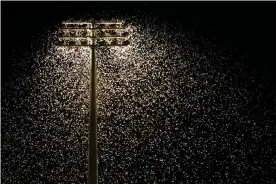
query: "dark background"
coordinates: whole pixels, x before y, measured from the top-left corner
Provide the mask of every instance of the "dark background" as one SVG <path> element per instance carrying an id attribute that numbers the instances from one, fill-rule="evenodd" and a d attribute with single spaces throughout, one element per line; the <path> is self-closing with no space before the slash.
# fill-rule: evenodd
<path id="1" fill-rule="evenodd" d="M 24 59 L 24 53 L 35 53 L 35 50 L 40 50 L 41 43 L 38 38 L 45 36 L 45 32 L 56 29 L 56 25 L 62 21 L 71 17 L 78 18 L 88 13 L 90 17 L 97 17 L 97 12 L 93 15 L 94 10 L 110 12 L 118 11 L 129 16 L 154 16 L 161 23 L 165 21 L 173 25 L 180 24 L 180 27 L 186 27 L 194 30 L 193 38 L 202 37 L 206 38 L 212 42 L 219 48 L 222 43 L 227 43 L 230 51 L 232 48 L 237 49 L 241 56 L 245 55 L 247 59 L 240 61 L 245 63 L 249 70 L 256 71 L 262 74 L 266 71 L 268 71 L 270 79 L 275 81 L 276 77 L 274 63 L 275 33 L 273 12 L 275 8 L 273 2 L 173 2 L 1 2 L 2 6 L 1 15 L 2 58 L 1 60 L 2 80 L 7 84 L 15 77 L 20 75 L 14 72 L 13 64 L 20 61 L 21 55 Z M 258 147 L 264 147 L 261 145 L 271 145 L 275 139 L 271 137 L 268 142 L 264 137 Z M 269 130 L 273 132 L 273 122 L 271 122 Z M 246 110 L 254 109 L 255 104 L 250 106 Z M 268 88 L 262 88 L 263 95 Z M 267 102 L 274 97 L 273 96 L 264 100 Z M 263 152 L 255 153 L 261 157 Z M 257 94 L 258 88 L 251 94 Z M 273 169 L 268 168 L 269 172 L 273 173 Z M 3 97 L 8 99 L 7 92 Z M 21 65 L 26 67 L 29 71 L 28 65 Z M 261 104 L 258 109 L 262 111 Z M 179 29 L 180 34 L 182 29 Z M 12 77 L 9 76 L 13 73 Z"/>
<path id="2" fill-rule="evenodd" d="M 2 28 L 1 32 L 2 42 L 2 79 L 5 79 L 7 74 L 10 72 L 11 60 L 6 58 L 13 56 L 11 54 L 21 47 L 28 47 L 28 44 L 42 34 L 48 28 L 61 21 L 69 17 L 75 17 L 85 15 L 85 13 L 91 14 L 92 9 L 96 8 L 100 11 L 104 10 L 109 11 L 118 11 L 128 14 L 137 10 L 141 11 L 145 14 L 149 13 L 156 14 L 160 21 L 165 19 L 173 22 L 178 21 L 186 27 L 192 27 L 198 35 L 210 38 L 214 37 L 214 42 L 231 41 L 234 48 L 238 48 L 252 59 L 247 62 L 250 67 L 262 69 L 268 68 L 273 80 L 275 79 L 274 64 L 275 58 L 274 54 L 276 37 L 275 34 L 276 30 L 274 25 L 275 19 L 274 13 L 275 2 L 1 2 L 2 6 L 1 15 Z"/>

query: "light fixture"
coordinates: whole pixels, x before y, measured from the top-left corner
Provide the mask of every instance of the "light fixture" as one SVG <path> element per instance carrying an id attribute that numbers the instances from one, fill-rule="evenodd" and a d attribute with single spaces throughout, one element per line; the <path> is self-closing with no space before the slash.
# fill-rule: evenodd
<path id="1" fill-rule="evenodd" d="M 104 40 L 100 41 L 98 41 L 98 45 L 101 46 L 106 46 L 107 44 L 108 43 Z"/>
<path id="2" fill-rule="evenodd" d="M 121 35 L 121 36 L 126 37 L 129 35 L 129 32 L 123 32 Z"/>
<path id="3" fill-rule="evenodd" d="M 109 28 L 117 28 L 117 25 L 115 24 L 111 24 L 110 23 Z"/>
<path id="4" fill-rule="evenodd" d="M 64 22 L 60 30 L 64 32 L 69 31 L 67 38 L 64 34 L 59 35 L 59 46 L 88 46 L 91 50 L 91 57 L 90 88 L 90 97 L 89 120 L 89 136 L 88 165 L 88 184 L 98 184 L 98 172 L 97 149 L 97 134 L 96 96 L 96 46 L 127 46 L 130 42 L 127 40 L 123 40 L 120 45 L 117 39 L 124 39 L 129 33 L 125 32 L 121 35 L 115 31 L 118 30 L 122 31 L 128 28 L 126 24 L 122 22 L 84 22 Z M 111 44 L 108 44 L 106 40 L 111 38 L 116 38 L 111 41 Z M 77 35 L 86 36 L 81 38 L 84 40 L 79 40 L 80 37 Z M 80 31 L 86 32 L 85 33 L 78 34 L 76 33 Z M 105 34 L 109 32 L 106 30 L 113 30 L 107 35 Z"/>
<path id="5" fill-rule="evenodd" d="M 122 42 L 122 45 L 125 46 L 129 45 L 131 43 L 127 40 L 126 40 Z"/>
<path id="6" fill-rule="evenodd" d="M 118 45 L 118 40 L 117 39 L 113 39 L 110 44 L 110 46 L 114 46 Z"/>

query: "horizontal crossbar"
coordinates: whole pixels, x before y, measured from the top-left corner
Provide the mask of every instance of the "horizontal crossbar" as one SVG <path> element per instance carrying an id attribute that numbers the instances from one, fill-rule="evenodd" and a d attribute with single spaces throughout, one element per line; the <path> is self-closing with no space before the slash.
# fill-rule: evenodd
<path id="1" fill-rule="evenodd" d="M 92 37 L 86 36 L 88 37 L 78 36 L 70 37 L 66 36 L 68 37 L 58 37 L 61 39 L 88 39 L 86 38 L 95 39 L 101 39 L 108 38 L 106 39 L 111 38 L 125 38 L 128 36 L 104 36 Z"/>
<path id="2" fill-rule="evenodd" d="M 58 30 L 124 30 L 128 28 L 126 27 L 122 28 L 61 28 Z"/>
<path id="3" fill-rule="evenodd" d="M 126 46 L 128 45 L 122 45 L 118 44 L 116 45 L 56 45 L 59 47 L 117 47 L 120 46 L 118 47 Z"/>
<path id="4" fill-rule="evenodd" d="M 78 24 L 76 25 L 81 24 L 90 24 L 88 25 L 97 24 L 124 24 L 124 22 L 93 22 L 95 23 L 87 22 L 64 22 L 61 24 Z"/>

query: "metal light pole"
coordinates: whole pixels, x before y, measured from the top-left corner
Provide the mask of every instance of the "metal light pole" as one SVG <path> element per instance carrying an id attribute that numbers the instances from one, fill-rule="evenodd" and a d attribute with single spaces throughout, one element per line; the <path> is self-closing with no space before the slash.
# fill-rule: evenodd
<path id="1" fill-rule="evenodd" d="M 91 51 L 90 84 L 90 94 L 89 117 L 89 128 L 88 163 L 88 184 L 98 184 L 98 169 L 97 146 L 97 116 L 96 97 L 97 99 L 96 88 L 97 77 L 96 68 L 96 48 L 101 46 L 105 47 L 120 46 L 126 46 L 130 43 L 126 39 L 129 34 L 127 31 L 127 25 L 122 22 L 98 22 L 94 21 L 92 22 L 66 22 L 62 23 L 63 25 L 59 30 L 59 42 L 58 46 L 69 47 L 89 47 Z M 109 44 L 110 39 L 114 39 Z"/>

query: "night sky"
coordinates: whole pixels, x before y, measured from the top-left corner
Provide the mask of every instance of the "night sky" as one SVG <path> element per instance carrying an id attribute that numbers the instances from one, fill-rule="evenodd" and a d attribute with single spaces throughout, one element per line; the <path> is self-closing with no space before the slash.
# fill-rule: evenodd
<path id="1" fill-rule="evenodd" d="M 1 2 L 1 139 L 1 180 L 3 184 L 28 183 L 86 183 L 88 143 L 89 63 L 89 52 L 86 48 L 72 49 L 56 47 L 56 31 L 61 22 L 70 19 L 79 20 L 120 18 L 131 24 L 130 45 L 124 48 L 102 48 L 97 50 L 98 92 L 98 104 L 99 183 L 126 184 L 209 183 L 276 183 L 275 118 L 276 107 L 275 42 L 274 13 L 275 3 L 240 2 L 76 2 Z"/>

